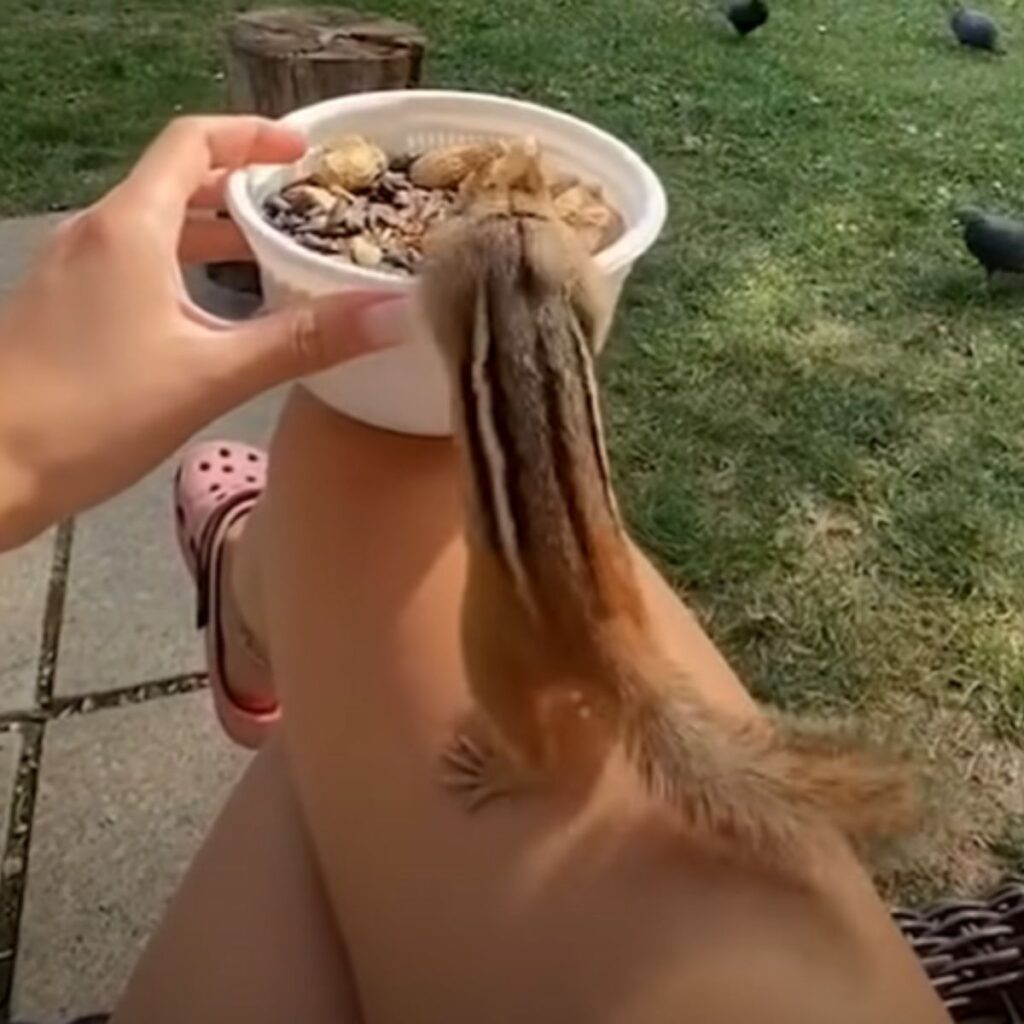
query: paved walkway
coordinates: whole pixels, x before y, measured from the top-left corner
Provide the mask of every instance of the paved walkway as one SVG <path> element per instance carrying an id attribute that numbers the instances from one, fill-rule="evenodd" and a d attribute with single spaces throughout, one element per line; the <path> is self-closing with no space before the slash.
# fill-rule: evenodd
<path id="1" fill-rule="evenodd" d="M 128 493 L 0 560 L 0 1019 L 50 1020 L 112 1007 L 140 949 L 217 810 L 248 759 L 219 735 L 204 687 L 200 643 L 191 626 L 193 610 L 188 580 L 176 557 L 169 513 L 170 466 L 166 464 Z M 54 218 L 0 222 L 0 291 L 5 291 L 21 273 L 31 249 Z M 280 398 L 272 394 L 235 413 L 206 433 L 260 442 L 267 436 Z M 205 288 L 200 301 L 227 315 L 233 297 Z"/>

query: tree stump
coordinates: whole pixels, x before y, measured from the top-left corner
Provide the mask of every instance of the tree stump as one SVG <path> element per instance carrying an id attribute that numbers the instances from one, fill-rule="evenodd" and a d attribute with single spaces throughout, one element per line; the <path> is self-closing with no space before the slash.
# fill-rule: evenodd
<path id="1" fill-rule="evenodd" d="M 409 88 L 419 85 L 426 40 L 415 26 L 387 18 L 340 8 L 275 9 L 237 14 L 227 32 L 227 78 L 229 99 L 233 109 L 277 118 L 295 109 L 334 96 L 375 90 Z"/>
<path id="2" fill-rule="evenodd" d="M 427 38 L 415 26 L 378 15 L 341 8 L 277 8 L 240 13 L 234 17 L 226 32 L 226 73 L 229 104 L 235 113 L 253 113 L 276 118 L 293 110 L 335 96 L 375 90 L 410 88 L 419 86 Z M 258 270 L 252 263 L 223 263 L 208 267 L 210 278 L 225 287 L 260 294 Z"/>

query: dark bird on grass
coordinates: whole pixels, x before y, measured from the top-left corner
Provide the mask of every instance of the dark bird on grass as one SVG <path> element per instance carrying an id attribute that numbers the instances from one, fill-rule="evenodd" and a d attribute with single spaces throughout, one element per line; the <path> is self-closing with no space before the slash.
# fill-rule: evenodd
<path id="1" fill-rule="evenodd" d="M 990 279 L 995 272 L 1024 273 L 1024 221 L 1000 215 L 987 213 L 975 208 L 967 208 L 957 212 L 956 217 L 963 228 L 964 241 L 968 250 L 984 268 Z"/>
<path id="2" fill-rule="evenodd" d="M 765 24 L 769 16 L 769 11 L 763 0 L 733 0 L 727 6 L 725 12 L 726 16 L 739 35 L 744 37 Z"/>
<path id="3" fill-rule="evenodd" d="M 994 19 L 984 12 L 957 4 L 954 8 L 950 18 L 950 27 L 957 40 L 964 46 L 995 52 L 1000 52 L 999 40 L 1000 30 Z"/>

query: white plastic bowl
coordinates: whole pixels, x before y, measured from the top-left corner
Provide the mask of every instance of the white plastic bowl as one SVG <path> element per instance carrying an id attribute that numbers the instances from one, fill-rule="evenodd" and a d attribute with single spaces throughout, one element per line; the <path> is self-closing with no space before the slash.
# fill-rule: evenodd
<path id="1" fill-rule="evenodd" d="M 603 186 L 606 196 L 624 218 L 625 230 L 619 239 L 595 257 L 616 298 L 635 261 L 650 247 L 662 229 L 666 213 L 665 193 L 656 175 L 634 151 L 609 134 L 574 117 L 526 102 L 481 94 L 447 91 L 410 90 L 374 92 L 341 97 L 293 112 L 282 120 L 305 134 L 314 148 L 346 134 L 361 134 L 391 153 L 413 153 L 440 145 L 490 138 L 533 136 L 552 166 Z M 228 187 L 228 209 L 246 237 L 260 266 L 265 296 L 270 307 L 348 288 L 377 289 L 407 295 L 411 301 L 381 307 L 375 329 L 404 334 L 402 344 L 307 378 L 304 384 L 325 403 L 361 421 L 405 433 L 440 436 L 451 432 L 448 384 L 445 368 L 414 308 L 415 279 L 364 268 L 306 249 L 262 219 L 261 206 L 267 196 L 311 171 L 310 156 L 293 166 L 252 166 L 231 175 Z"/>

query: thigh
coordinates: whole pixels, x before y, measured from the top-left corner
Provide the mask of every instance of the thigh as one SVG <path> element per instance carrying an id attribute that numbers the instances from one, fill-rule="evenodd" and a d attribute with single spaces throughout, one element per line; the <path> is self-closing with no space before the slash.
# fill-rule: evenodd
<path id="1" fill-rule="evenodd" d="M 791 1023 L 937 1021 L 944 1019 L 921 973 L 847 850 L 834 842 L 824 883 L 799 892 L 711 861 L 668 835 L 638 807 L 614 815 L 581 813 L 538 797 L 468 817 L 438 784 L 437 757 L 467 702 L 458 637 L 459 603 L 465 579 L 457 458 L 449 444 L 388 436 L 350 422 L 300 394 L 293 396 L 278 427 L 264 512 L 265 604 L 272 660 L 282 700 L 289 764 L 337 917 L 342 920 L 366 1019 L 374 1023 L 550 1021 L 715 1022 L 750 1019 Z M 750 713 L 750 701 L 711 644 L 653 570 L 641 565 L 659 622 L 706 689 L 742 713 Z"/>
<path id="2" fill-rule="evenodd" d="M 267 748 L 258 755 L 230 799 L 190 869 L 135 970 L 111 1024 L 244 1024 L 358 1024 L 362 1021 L 345 950 L 326 899 L 279 750 Z"/>

